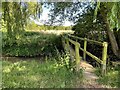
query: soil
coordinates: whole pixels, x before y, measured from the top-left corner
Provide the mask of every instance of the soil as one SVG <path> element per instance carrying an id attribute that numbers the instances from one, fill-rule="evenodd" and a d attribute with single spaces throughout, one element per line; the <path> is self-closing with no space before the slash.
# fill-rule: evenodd
<path id="1" fill-rule="evenodd" d="M 83 70 L 83 74 L 85 81 L 84 79 L 82 87 L 84 88 L 111 88 L 109 86 L 101 85 L 97 82 L 97 80 L 99 77 L 94 73 L 95 69 L 94 67 L 85 61 L 81 61 L 80 66 L 84 71 Z M 110 89 L 106 89 L 108 90 Z"/>

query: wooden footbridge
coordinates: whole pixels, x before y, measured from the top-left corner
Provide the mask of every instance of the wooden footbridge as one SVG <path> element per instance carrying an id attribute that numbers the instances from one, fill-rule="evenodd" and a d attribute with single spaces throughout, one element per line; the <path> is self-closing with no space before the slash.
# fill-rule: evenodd
<path id="1" fill-rule="evenodd" d="M 69 53 L 71 58 L 71 61 L 75 61 L 76 65 L 76 70 L 77 72 L 80 68 L 81 63 L 80 65 L 81 61 L 82 63 L 82 56 L 84 61 L 85 59 L 86 61 L 86 55 L 88 55 L 96 61 L 102 65 L 101 70 L 102 74 L 104 75 L 106 72 L 106 65 L 107 55 L 107 51 L 108 43 L 106 42 L 101 42 L 93 40 L 88 39 L 86 38 L 82 38 L 68 34 L 62 36 L 62 40 L 63 46 L 67 54 L 68 53 Z M 91 53 L 87 51 L 87 42 L 89 42 L 102 46 L 102 57 L 101 55 L 102 59 L 99 58 Z M 80 42 L 79 44 L 78 40 L 83 41 L 84 41 L 84 46 L 82 49 Z M 75 50 L 70 46 L 73 45 L 75 46 Z M 80 52 L 80 50 L 83 51 L 83 56 Z"/>

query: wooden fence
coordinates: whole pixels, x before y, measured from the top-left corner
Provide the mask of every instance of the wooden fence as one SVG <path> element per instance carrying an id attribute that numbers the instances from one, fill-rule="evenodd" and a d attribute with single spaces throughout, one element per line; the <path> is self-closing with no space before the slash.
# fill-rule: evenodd
<path id="1" fill-rule="evenodd" d="M 79 50 L 83 51 L 83 59 L 86 60 L 86 54 L 93 58 L 95 60 L 99 63 L 102 64 L 102 74 L 105 74 L 106 72 L 106 65 L 107 55 L 107 51 L 108 43 L 106 42 L 100 42 L 93 40 L 88 39 L 86 38 L 82 38 L 68 34 L 69 35 L 63 35 L 62 40 L 63 45 L 64 49 L 68 52 L 70 52 L 70 44 L 69 43 L 73 44 L 75 47 L 75 56 L 76 66 L 76 70 L 80 70 L 79 69 L 80 62 L 82 58 L 81 59 L 82 56 L 79 52 Z M 100 45 L 101 46 L 103 46 L 102 55 L 102 59 L 99 58 L 91 53 L 87 51 L 87 42 L 89 42 Z M 84 41 L 84 48 L 81 48 L 81 44 L 78 42 L 77 41 L 78 40 L 80 40 Z M 71 39 L 70 40 L 71 37 L 75 39 L 76 39 L 76 41 Z"/>

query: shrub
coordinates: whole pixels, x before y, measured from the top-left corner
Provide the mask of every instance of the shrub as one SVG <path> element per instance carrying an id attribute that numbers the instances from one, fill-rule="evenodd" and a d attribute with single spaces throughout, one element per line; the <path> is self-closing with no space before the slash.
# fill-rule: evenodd
<path id="1" fill-rule="evenodd" d="M 96 73 L 99 77 L 99 79 L 97 81 L 102 84 L 105 85 L 106 85 L 110 87 L 120 88 L 120 75 L 119 77 L 120 73 L 120 66 L 117 66 L 113 67 L 109 66 L 108 65 L 109 69 L 107 69 L 107 71 L 106 75 L 102 76 L 100 72 L 100 69 L 98 69 L 97 68 Z"/>
<path id="2" fill-rule="evenodd" d="M 4 55 L 11 56 L 31 56 L 46 55 L 55 54 L 55 47 L 60 48 L 61 46 L 60 36 L 57 36 L 53 34 L 44 34 L 36 32 L 28 32 L 24 33 L 24 36 L 18 39 L 11 41 L 6 37 L 3 34 L 3 43 L 2 47 L 3 49 L 2 52 L 3 50 L 2 54 Z"/>

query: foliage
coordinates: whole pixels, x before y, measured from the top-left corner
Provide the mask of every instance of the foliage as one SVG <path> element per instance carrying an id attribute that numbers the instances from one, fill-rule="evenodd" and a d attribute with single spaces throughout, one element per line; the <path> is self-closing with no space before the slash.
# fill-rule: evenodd
<path id="1" fill-rule="evenodd" d="M 116 31 L 118 30 L 114 30 L 114 33 L 116 37 L 116 41 L 117 41 L 119 48 L 120 46 L 120 30 Z"/>
<path id="2" fill-rule="evenodd" d="M 120 28 L 120 14 L 119 16 L 120 12 L 120 2 L 106 2 L 102 3 L 104 2 L 99 2 L 97 5 L 95 12 L 95 16 L 96 16 L 98 11 L 99 11 L 103 18 L 103 20 L 106 26 L 107 33 L 109 37 L 110 42 L 112 49 L 112 50 L 114 54 L 115 55 L 120 58 L 120 54 L 119 45 L 117 44 L 119 44 L 116 40 L 116 38 L 114 32 L 114 28 L 118 29 L 117 30 L 117 32 Z"/>
<path id="3" fill-rule="evenodd" d="M 105 31 L 107 32 L 110 42 L 110 45 L 111 43 L 113 53 L 118 57 L 120 57 L 120 51 L 118 45 L 118 41 L 117 43 L 116 38 L 113 32 L 113 29 L 116 28 L 117 30 L 118 31 L 120 27 L 120 2 L 99 2 L 99 0 L 96 4 L 96 2 L 91 4 L 91 2 L 84 2 L 86 3 L 80 2 L 73 2 L 67 3 L 67 1 L 64 5 L 61 1 L 61 3 L 54 3 L 52 4 L 53 6 L 51 14 L 52 14 L 51 16 L 51 20 L 55 20 L 54 19 L 56 16 L 60 19 L 54 22 L 61 22 L 65 20 L 66 18 L 66 17 L 70 20 L 74 22 L 78 19 L 82 20 L 81 19 L 81 15 L 83 15 L 87 12 L 89 11 L 86 11 L 90 8 L 92 8 L 93 9 L 95 13 L 93 14 L 96 14 L 92 16 L 95 16 L 90 20 L 86 18 L 86 22 L 87 20 L 89 24 L 92 24 L 92 25 L 91 25 L 93 28 L 92 23 L 96 23 L 98 19 L 100 23 L 99 24 L 94 24 L 95 26 L 94 26 L 96 29 L 96 25 L 97 25 L 97 29 L 100 25 L 100 28 L 104 23 L 105 28 L 106 27 Z M 88 26 L 86 30 L 80 30 L 84 33 L 85 33 L 89 30 L 90 30 L 91 27 L 89 26 Z M 83 24 L 77 24 L 82 26 L 80 26 L 82 29 L 84 26 L 82 27 Z M 102 17 L 102 20 L 99 19 L 97 18 Z M 79 33 L 83 36 L 85 36 L 81 34 L 83 33 Z M 97 35 L 99 36 L 98 32 Z M 94 21 L 92 22 L 90 21 Z M 83 23 L 85 23 L 84 21 Z M 101 24 L 102 22 L 103 24 Z M 79 29 L 81 28 L 77 28 Z"/>
<path id="4" fill-rule="evenodd" d="M 52 3 L 47 3 L 49 4 L 45 6 L 49 6 L 50 5 L 51 6 L 50 13 L 51 19 L 50 17 L 50 22 L 48 23 L 53 24 L 55 23 L 58 22 L 61 24 L 65 21 L 63 20 L 67 20 L 75 22 L 77 19 L 75 18 L 79 18 L 80 15 L 84 12 L 86 12 L 86 8 L 90 6 L 89 2 L 56 2 Z"/>
<path id="5" fill-rule="evenodd" d="M 42 30 L 71 30 L 71 26 L 58 26 L 44 25 L 38 25 L 36 24 L 32 21 L 29 23 L 28 24 L 26 27 L 27 30 L 37 30 L 35 31 L 39 30 L 37 31 Z"/>
<path id="6" fill-rule="evenodd" d="M 78 72 L 80 73 L 74 73 L 67 70 L 65 66 L 60 64 L 61 63 L 56 61 L 62 61 L 57 58 L 46 58 L 45 61 L 47 62 L 41 62 L 33 60 L 30 60 L 26 61 L 20 60 L 15 62 L 5 61 L 4 59 L 3 64 L 3 68 L 2 73 L 3 71 L 2 79 L 2 83 L 3 83 L 2 87 L 5 88 L 72 88 L 79 87 L 81 85 L 82 81 L 82 71 Z"/>
<path id="7" fill-rule="evenodd" d="M 100 14 L 99 16 L 98 14 L 99 18 L 98 17 L 96 23 L 93 22 L 94 14 L 94 9 L 90 8 L 89 8 L 86 13 L 82 14 L 78 20 L 76 25 L 71 28 L 75 31 L 75 35 L 85 38 L 84 37 L 90 38 L 88 39 L 93 39 L 99 41 L 105 41 L 106 39 L 106 34 L 104 33 L 106 28 L 105 27 Z"/>
<path id="8" fill-rule="evenodd" d="M 117 28 L 118 31 L 120 28 L 120 14 L 119 16 L 120 12 L 120 2 L 98 2 L 97 5 L 95 12 L 95 16 L 96 16 L 98 11 L 102 11 L 101 12 L 103 15 L 103 17 L 107 17 L 111 28 L 112 28 L 112 30 L 115 28 Z"/>
<path id="9" fill-rule="evenodd" d="M 75 31 L 74 35 L 81 37 L 85 38 L 83 37 L 85 37 L 92 40 L 100 41 L 102 42 L 107 41 L 108 38 L 107 37 L 106 30 L 105 32 L 106 28 L 104 24 L 103 20 L 100 14 L 98 14 L 98 19 L 97 17 L 96 22 L 93 22 L 94 14 L 94 8 L 88 8 L 86 12 L 87 13 L 82 14 L 78 20 L 75 26 L 74 25 L 72 29 Z M 102 47 L 93 43 L 87 42 L 87 51 L 88 51 L 94 55 L 101 58 L 102 56 Z M 91 62 L 92 62 L 93 65 L 94 61 L 93 59 L 93 62 L 89 56 L 87 56 L 87 60 Z M 84 46 L 83 47 L 84 43 L 84 42 L 80 40 L 79 41 L 80 42 L 82 49 Z"/>
<path id="10" fill-rule="evenodd" d="M 119 31 L 117 27 L 115 28 L 116 27 L 112 27 L 113 31 L 114 31 L 113 35 L 112 35 L 108 35 L 108 29 L 107 31 L 108 27 L 107 27 L 102 14 L 103 11 L 101 10 L 100 12 L 99 8 L 100 10 L 100 3 L 98 2 L 97 10 L 97 14 L 96 17 L 98 17 L 94 20 L 97 22 L 93 22 L 94 17 L 95 19 L 94 12 L 95 12 L 96 15 L 96 10 L 94 11 L 94 8 L 92 9 L 89 8 L 85 14 L 81 15 L 81 16 L 78 21 L 76 25 L 73 28 L 74 32 L 75 30 L 75 35 L 82 37 L 87 37 L 87 38 L 99 41 L 107 41 L 109 45 L 108 46 L 108 55 L 110 56 L 109 59 L 112 60 L 119 60 L 119 57 L 113 58 L 115 57 L 113 53 L 112 48 L 111 40 L 108 39 L 108 36 L 110 37 L 109 38 L 113 38 L 113 36 L 114 34 L 115 36 L 114 42 L 116 38 L 116 42 L 118 43 L 118 47 L 120 46 L 119 41 Z M 99 50 L 101 53 L 101 49 L 96 45 L 90 44 L 88 42 L 88 48 L 89 46 L 88 51 L 89 51 L 95 55 L 96 55 L 100 57 L 101 57 L 102 54 L 99 54 Z M 111 2 L 111 3 L 108 4 L 113 5 L 115 4 Z M 117 15 L 113 17 L 115 17 L 115 18 L 119 16 Z M 106 4 L 105 2 L 101 4 Z M 103 9 L 102 5 L 101 8 Z M 110 11 L 108 14 L 111 13 Z M 119 19 L 120 18 L 116 19 L 119 20 Z M 117 2 L 116 4 L 118 4 Z M 112 12 L 114 12 L 113 10 Z M 97 54 L 98 52 L 98 55 Z"/>
<path id="11" fill-rule="evenodd" d="M 55 54 L 55 47 L 57 47 L 60 51 L 61 47 L 61 42 L 60 37 L 53 34 L 44 34 L 36 32 L 25 32 L 23 37 L 22 37 L 18 39 L 14 40 L 14 42 L 12 42 L 6 37 L 5 36 L 5 32 L 3 35 L 3 44 L 2 46 L 3 50 L 2 54 L 3 52 L 3 55 L 12 56 L 31 56 L 46 55 Z"/>
<path id="12" fill-rule="evenodd" d="M 70 55 L 69 53 L 61 52 L 60 53 L 57 49 L 57 55 L 56 60 L 58 58 L 60 61 L 59 60 L 57 66 L 65 66 L 68 71 L 72 72 L 76 72 L 75 67 L 76 69 L 76 62 L 75 61 L 71 62 L 70 58 L 71 60 Z"/>
<path id="13" fill-rule="evenodd" d="M 120 67 L 119 66 L 113 67 L 109 66 L 106 68 L 108 68 L 107 72 L 105 76 L 101 76 L 100 69 L 98 69 L 97 68 L 96 73 L 99 77 L 99 79 L 97 81 L 101 84 L 106 85 L 111 87 L 120 88 L 120 76 L 119 78 L 120 72 Z"/>
<path id="14" fill-rule="evenodd" d="M 32 3 L 30 2 L 23 2 L 25 3 L 21 2 L 3 2 L 2 5 L 2 9 L 3 13 L 2 18 L 4 20 L 4 24 L 6 24 L 7 34 L 8 39 L 12 39 L 13 42 L 14 40 L 15 39 L 20 38 L 22 37 L 22 33 L 24 30 L 25 26 L 27 23 L 27 21 L 32 14 L 33 16 L 38 14 L 38 11 L 40 14 L 41 10 L 41 4 L 37 2 Z"/>

